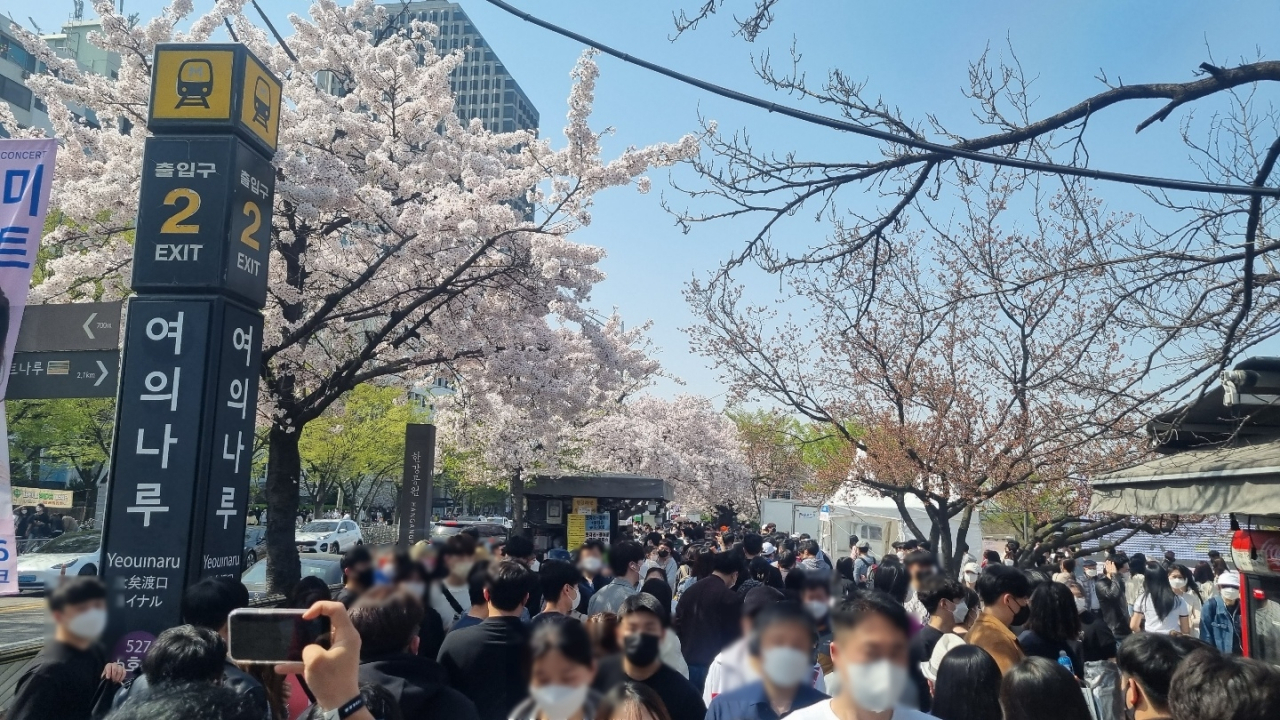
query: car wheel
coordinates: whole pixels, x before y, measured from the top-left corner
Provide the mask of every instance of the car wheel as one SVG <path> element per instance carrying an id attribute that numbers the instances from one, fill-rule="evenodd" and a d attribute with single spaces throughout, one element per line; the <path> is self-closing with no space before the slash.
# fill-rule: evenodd
<path id="1" fill-rule="evenodd" d="M 340 548 L 338 542 L 333 542 L 330 546 L 330 552 L 333 554 L 340 554 Z"/>
<path id="2" fill-rule="evenodd" d="M 357 546 L 362 545 L 363 545 L 363 540 L 361 539 L 357 539 L 356 544 Z"/>
<path id="3" fill-rule="evenodd" d="M 255 564 L 257 560 L 256 555 L 254 551 L 250 551 L 246 554 L 245 561 L 245 568 L 250 567 Z"/>
<path id="4" fill-rule="evenodd" d="M 89 564 L 81 568 L 77 575 L 84 576 L 88 576 L 97 574 L 96 566 Z"/>

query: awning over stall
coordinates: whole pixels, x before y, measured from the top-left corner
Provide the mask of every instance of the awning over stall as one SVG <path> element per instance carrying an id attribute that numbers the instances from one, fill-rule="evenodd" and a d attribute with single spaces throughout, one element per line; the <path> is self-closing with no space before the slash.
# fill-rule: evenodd
<path id="1" fill-rule="evenodd" d="M 1177 452 L 1100 477 L 1094 481 L 1090 511 L 1142 516 L 1163 514 L 1204 515 L 1235 513 L 1258 515 L 1280 515 L 1280 439 L 1249 438 L 1240 440 L 1231 445 Z"/>
<path id="2" fill-rule="evenodd" d="M 526 490 L 526 495 L 592 497 L 626 499 L 665 500 L 674 501 L 674 488 L 672 484 L 657 478 L 626 474 L 601 474 L 596 475 L 549 477 L 543 476 L 535 477 Z"/>

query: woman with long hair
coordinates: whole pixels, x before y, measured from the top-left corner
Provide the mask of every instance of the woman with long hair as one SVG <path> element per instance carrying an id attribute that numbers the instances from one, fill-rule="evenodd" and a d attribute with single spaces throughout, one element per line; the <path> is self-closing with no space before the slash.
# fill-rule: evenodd
<path id="1" fill-rule="evenodd" d="M 1174 564 L 1167 569 L 1170 584 L 1175 594 L 1187 603 L 1189 611 L 1190 636 L 1199 638 L 1200 621 L 1203 603 L 1200 596 L 1200 589 L 1190 569 L 1182 564 Z"/>
<path id="2" fill-rule="evenodd" d="M 1079 640 L 1082 626 L 1074 595 L 1066 585 L 1055 582 L 1046 582 L 1037 586 L 1030 596 L 1030 615 L 1024 631 L 1019 637 L 1019 641 L 1026 656 L 1043 657 L 1059 663 L 1064 655 L 1070 661 L 1072 672 L 1079 678 L 1084 679 L 1083 663 L 1074 643 Z"/>
<path id="3" fill-rule="evenodd" d="M 940 720 L 1001 720 L 1002 713 L 999 701 L 1001 681 L 1001 673 L 998 665 L 988 652 L 976 645 L 961 645 L 947 652 L 939 665 L 936 679 L 933 684 L 934 692 L 931 711 L 932 715 Z"/>
<path id="4" fill-rule="evenodd" d="M 605 696 L 596 714 L 596 720 L 671 720 L 671 716 L 658 694 L 647 686 L 640 683 L 628 682 L 616 687 Z"/>
<path id="5" fill-rule="evenodd" d="M 1151 564 L 1146 568 L 1144 590 L 1134 602 L 1133 614 L 1130 621 L 1130 629 L 1134 632 L 1143 631 L 1166 634 L 1179 633 L 1183 635 L 1190 635 L 1190 609 L 1188 603 L 1180 595 L 1176 594 L 1171 586 L 1168 572 L 1158 564 Z"/>
<path id="6" fill-rule="evenodd" d="M 1042 657 L 1028 657 L 1013 667 L 1003 677 L 999 696 L 1005 720 L 1091 720 L 1092 716 L 1090 712 L 1080 685 L 1072 674 L 1056 662 Z"/>
<path id="7" fill-rule="evenodd" d="M 618 616 L 613 613 L 598 613 L 589 617 L 585 623 L 592 645 L 594 658 L 598 659 L 616 654 L 621 651 L 617 638 Z"/>
<path id="8" fill-rule="evenodd" d="M 898 603 L 905 603 L 910 584 L 910 579 L 905 569 L 900 563 L 887 562 L 880 565 L 876 570 L 872 584 L 874 589 L 885 592 L 895 599 Z"/>
<path id="9" fill-rule="evenodd" d="M 529 640 L 530 675 L 530 697 L 518 705 L 510 715 L 511 720 L 594 720 L 601 697 L 591 689 L 591 683 L 595 677 L 596 664 L 590 637 L 581 623 L 572 618 L 562 617 L 539 623 Z"/>

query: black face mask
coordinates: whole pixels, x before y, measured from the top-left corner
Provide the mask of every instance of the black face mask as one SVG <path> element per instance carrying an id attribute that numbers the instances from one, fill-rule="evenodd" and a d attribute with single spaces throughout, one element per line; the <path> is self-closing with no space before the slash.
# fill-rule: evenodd
<path id="1" fill-rule="evenodd" d="M 362 588 L 370 588 L 374 583 L 374 570 L 371 568 L 367 568 L 356 573 L 353 578 Z"/>
<path id="2" fill-rule="evenodd" d="M 1014 615 L 1011 621 L 1011 625 L 1016 626 L 1023 626 L 1029 619 L 1031 609 L 1028 603 L 1020 608 Z"/>
<path id="3" fill-rule="evenodd" d="M 663 548 L 657 552 L 658 557 L 665 560 L 669 556 L 669 552 Z"/>
<path id="4" fill-rule="evenodd" d="M 658 657 L 660 640 L 659 636 L 643 633 L 637 633 L 625 636 L 623 643 L 623 652 L 626 659 L 634 665 L 641 667 L 646 667 L 653 663 Z"/>

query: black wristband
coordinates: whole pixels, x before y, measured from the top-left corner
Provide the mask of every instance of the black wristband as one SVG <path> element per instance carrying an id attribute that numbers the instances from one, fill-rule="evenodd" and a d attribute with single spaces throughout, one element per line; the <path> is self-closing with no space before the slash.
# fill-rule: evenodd
<path id="1" fill-rule="evenodd" d="M 365 704 L 364 698 L 358 695 L 356 697 L 348 701 L 339 707 L 337 711 L 338 720 L 344 720 L 356 712 L 364 708 Z"/>

